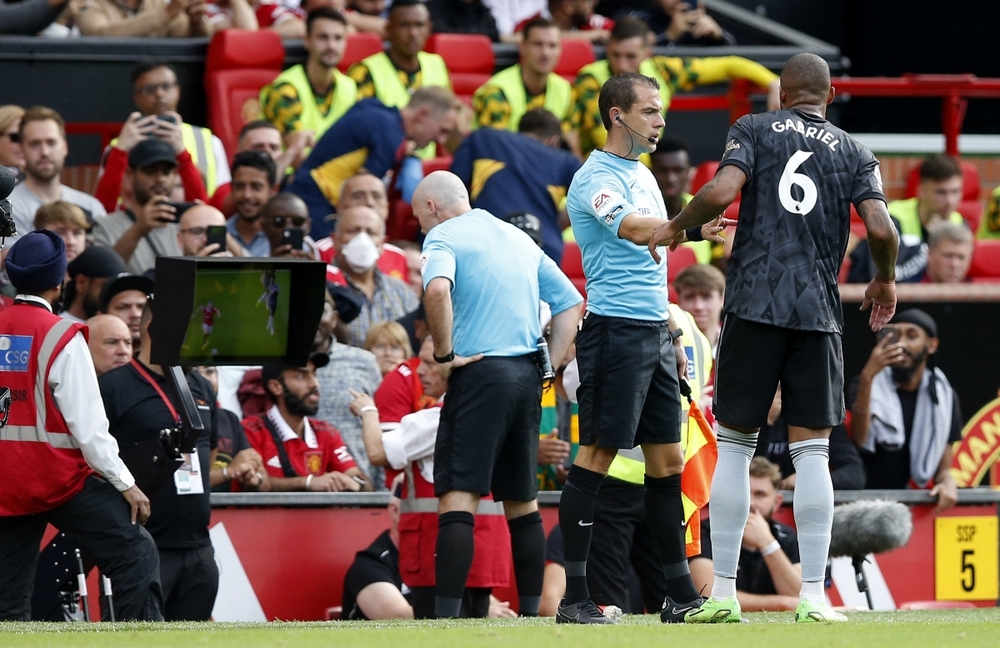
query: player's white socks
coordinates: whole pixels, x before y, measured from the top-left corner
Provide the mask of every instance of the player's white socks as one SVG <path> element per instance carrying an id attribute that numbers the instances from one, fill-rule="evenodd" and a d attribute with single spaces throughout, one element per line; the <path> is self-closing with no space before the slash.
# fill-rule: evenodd
<path id="1" fill-rule="evenodd" d="M 789 452 L 796 470 L 796 479 L 793 505 L 802 571 L 802 587 L 799 598 L 817 604 L 825 604 L 824 580 L 831 537 L 834 497 L 832 482 L 829 470 L 829 439 L 813 439 L 789 443 Z"/>
<path id="2" fill-rule="evenodd" d="M 744 434 L 719 425 L 718 431 L 718 459 L 711 487 L 711 538 L 715 577 L 712 593 L 713 598 L 720 599 L 735 595 L 735 580 L 744 529 L 748 519 L 750 506 L 749 465 L 756 447 L 758 433 Z"/>

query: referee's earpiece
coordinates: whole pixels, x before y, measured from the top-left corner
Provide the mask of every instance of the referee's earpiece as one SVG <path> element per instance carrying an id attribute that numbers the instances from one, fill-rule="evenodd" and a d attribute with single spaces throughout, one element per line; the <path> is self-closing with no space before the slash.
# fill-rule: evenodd
<path id="1" fill-rule="evenodd" d="M 620 115 L 616 115 L 615 120 L 619 122 L 622 122 L 621 116 Z"/>
<path id="2" fill-rule="evenodd" d="M 657 144 L 657 139 L 653 137 L 647 136 L 643 136 L 627 125 L 622 119 L 620 115 L 616 115 L 614 119 L 618 122 L 630 132 L 645 138 L 647 140 L 652 144 Z"/>

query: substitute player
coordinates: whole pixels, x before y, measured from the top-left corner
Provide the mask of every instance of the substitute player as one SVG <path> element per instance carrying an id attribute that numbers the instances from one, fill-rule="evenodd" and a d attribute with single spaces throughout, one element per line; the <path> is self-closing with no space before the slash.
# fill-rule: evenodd
<path id="1" fill-rule="evenodd" d="M 657 244 L 675 241 L 684 228 L 704 223 L 731 203 L 742 189 L 743 197 L 726 284 L 725 316 L 718 349 L 714 412 L 717 418 L 719 458 L 711 488 L 712 538 L 715 579 L 711 598 L 685 616 L 688 622 L 739 622 L 741 614 L 734 584 L 741 544 L 750 506 L 748 470 L 758 436 L 779 383 L 782 389 L 782 409 L 789 426 L 789 452 L 796 469 L 794 511 L 802 569 L 802 584 L 796 622 L 831 622 L 847 620 L 825 603 L 824 578 L 832 524 L 833 492 L 828 465 L 830 429 L 844 420 L 842 334 L 842 309 L 836 280 L 848 240 L 851 202 L 867 226 L 870 251 L 878 272 L 866 290 L 862 310 L 871 306 L 870 326 L 876 331 L 892 318 L 896 304 L 894 278 L 898 241 L 886 208 L 877 158 L 852 137 L 826 120 L 826 107 L 834 98 L 827 62 L 811 53 L 792 56 L 781 73 L 780 111 L 742 117 L 731 129 L 718 173 L 673 221 L 657 229 L 648 243 L 651 255 L 658 261 Z"/>
<path id="2" fill-rule="evenodd" d="M 565 547 L 566 593 L 555 620 L 561 623 L 612 623 L 591 601 L 586 575 L 597 493 L 619 449 L 631 449 L 640 444 L 645 458 L 645 511 L 660 554 L 667 592 L 661 615 L 663 622 L 683 622 L 684 613 L 702 603 L 687 566 L 684 537 L 685 519 L 681 494 L 681 474 L 684 462 L 680 441 L 681 412 L 678 375 L 685 375 L 687 358 L 680 341 L 682 332 L 668 316 L 666 268 L 652 261 L 643 248 L 656 228 L 666 222 L 667 212 L 653 174 L 637 160 L 640 155 L 654 150 L 664 123 L 658 82 L 638 73 L 621 73 L 609 79 L 599 91 L 600 115 L 609 134 L 605 149 L 596 149 L 573 178 L 567 205 L 576 240 L 580 246 L 587 280 L 588 305 L 576 343 L 581 384 L 578 391 L 580 446 L 560 501 L 559 519 Z M 721 218 L 691 234 L 721 240 L 718 234 L 728 222 Z"/>

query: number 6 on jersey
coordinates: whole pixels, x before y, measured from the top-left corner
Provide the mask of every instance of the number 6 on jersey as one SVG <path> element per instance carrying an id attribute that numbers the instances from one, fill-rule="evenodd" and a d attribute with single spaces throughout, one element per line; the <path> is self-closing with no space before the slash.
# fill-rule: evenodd
<path id="1" fill-rule="evenodd" d="M 818 193 L 815 183 L 806 175 L 801 173 L 796 173 L 796 169 L 811 157 L 814 153 L 797 150 L 788 161 L 779 180 L 778 191 L 778 197 L 783 208 L 790 212 L 802 215 L 808 214 L 814 207 L 817 201 Z M 800 189 L 803 196 L 801 200 L 797 200 L 792 193 L 792 185 L 797 185 Z"/>

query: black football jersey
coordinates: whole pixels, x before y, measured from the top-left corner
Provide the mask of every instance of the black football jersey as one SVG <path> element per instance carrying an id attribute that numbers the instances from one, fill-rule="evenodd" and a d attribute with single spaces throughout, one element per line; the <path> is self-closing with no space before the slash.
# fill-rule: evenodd
<path id="1" fill-rule="evenodd" d="M 842 312 L 837 279 L 848 241 L 851 202 L 856 205 L 869 198 L 884 199 L 878 161 L 868 149 L 823 118 L 793 109 L 743 116 L 731 127 L 721 165 L 735 165 L 747 174 L 727 277 L 725 312 L 747 320 L 791 329 L 842 332 Z"/>

